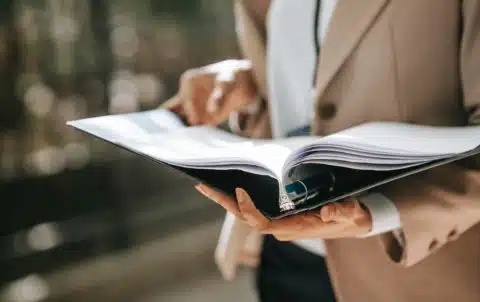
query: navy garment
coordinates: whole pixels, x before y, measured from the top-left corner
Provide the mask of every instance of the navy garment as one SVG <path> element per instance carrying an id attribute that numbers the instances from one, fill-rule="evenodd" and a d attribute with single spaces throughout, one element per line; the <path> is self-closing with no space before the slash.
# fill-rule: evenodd
<path id="1" fill-rule="evenodd" d="M 266 235 L 264 239 L 263 246 L 259 268 L 257 269 L 256 284 L 260 302 L 336 302 L 335 297 L 325 261 L 324 257 L 312 253 L 292 243 L 286 242 L 280 242 L 270 235 Z"/>
<path id="2" fill-rule="evenodd" d="M 310 133 L 311 126 L 305 126 L 300 128 L 299 128 L 289 132 L 288 135 L 288 137 L 299 136 L 308 136 Z"/>
<path id="3" fill-rule="evenodd" d="M 260 302 L 335 302 L 335 298 L 324 257 L 312 253 L 292 243 L 286 242 L 280 242 L 270 235 L 266 235 L 264 239 L 260 263 L 259 267 L 257 271 L 256 282 Z M 294 136 L 309 135 L 310 127 L 303 127 L 289 133 L 289 136 Z"/>

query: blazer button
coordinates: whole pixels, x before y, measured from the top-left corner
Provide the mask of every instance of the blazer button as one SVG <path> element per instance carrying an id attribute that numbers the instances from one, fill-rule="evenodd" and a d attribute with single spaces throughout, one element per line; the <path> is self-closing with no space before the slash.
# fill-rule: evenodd
<path id="1" fill-rule="evenodd" d="M 453 229 L 448 233 L 447 238 L 447 239 L 451 241 L 457 239 L 458 237 L 458 233 L 457 229 Z"/>
<path id="2" fill-rule="evenodd" d="M 431 241 L 429 245 L 429 251 L 431 252 L 435 250 L 438 246 L 439 244 L 438 240 L 435 239 Z"/>
<path id="3" fill-rule="evenodd" d="M 319 105 L 318 110 L 318 117 L 325 120 L 333 118 L 335 116 L 337 109 L 336 105 L 332 103 L 327 103 Z"/>

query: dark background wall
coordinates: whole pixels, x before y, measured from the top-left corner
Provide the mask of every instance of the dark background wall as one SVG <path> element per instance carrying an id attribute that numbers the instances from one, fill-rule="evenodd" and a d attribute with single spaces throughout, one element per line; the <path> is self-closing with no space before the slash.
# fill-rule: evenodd
<path id="1" fill-rule="evenodd" d="M 172 171 L 124 152 L 65 127 L 65 121 L 85 117 L 153 109 L 176 91 L 179 75 L 186 69 L 237 55 L 230 1 L 150 0 L 135 1 L 123 0 L 0 0 L 0 286 L 29 274 L 55 271 L 73 263 L 122 249 L 129 249 L 144 242 L 160 238 L 172 230 L 220 216 L 222 212 L 204 200 L 191 198 L 191 183 Z"/>

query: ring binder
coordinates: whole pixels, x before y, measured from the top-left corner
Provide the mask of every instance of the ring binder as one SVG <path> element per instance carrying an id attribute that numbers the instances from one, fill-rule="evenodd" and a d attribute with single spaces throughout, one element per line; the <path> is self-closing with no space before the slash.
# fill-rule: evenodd
<path id="1" fill-rule="evenodd" d="M 296 205 L 303 203 L 307 200 L 308 200 L 308 188 L 305 183 L 301 180 L 297 180 L 297 182 L 298 182 L 304 186 L 305 191 L 305 195 L 304 199 L 303 199 L 297 203 L 293 203 Z"/>
<path id="2" fill-rule="evenodd" d="M 283 212 L 293 210 L 295 209 L 295 203 L 291 201 L 287 195 L 282 195 L 280 196 L 279 207 L 281 212 Z"/>

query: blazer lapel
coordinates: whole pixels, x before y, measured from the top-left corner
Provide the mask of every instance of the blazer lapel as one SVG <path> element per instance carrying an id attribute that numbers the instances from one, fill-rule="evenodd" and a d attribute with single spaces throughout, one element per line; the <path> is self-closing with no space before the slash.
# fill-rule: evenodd
<path id="1" fill-rule="evenodd" d="M 337 4 L 320 51 L 319 65 L 317 71 L 317 75 L 316 92 L 317 96 L 321 96 L 331 81 L 342 65 L 361 40 L 364 34 L 386 6 L 389 0 L 369 0 L 365 1 L 353 0 L 338 0 Z"/>

